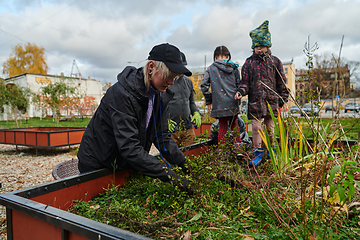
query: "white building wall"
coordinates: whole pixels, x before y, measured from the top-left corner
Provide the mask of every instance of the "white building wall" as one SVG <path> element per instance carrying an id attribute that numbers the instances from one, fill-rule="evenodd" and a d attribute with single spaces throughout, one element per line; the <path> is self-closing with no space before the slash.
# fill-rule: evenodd
<path id="1" fill-rule="evenodd" d="M 32 93 L 38 94 L 41 92 L 41 88 L 51 83 L 58 82 L 63 79 L 68 82 L 73 82 L 77 88 L 80 96 L 82 99 L 85 95 L 94 97 L 98 106 L 103 95 L 102 90 L 102 86 L 101 82 L 90 78 L 86 79 L 73 78 L 65 77 L 50 75 L 26 74 L 22 74 L 11 78 L 6 79 L 6 83 L 13 83 L 21 87 L 28 87 Z M 29 117 L 45 117 L 42 115 L 51 114 L 53 113 L 48 113 L 44 112 L 44 109 L 41 109 L 33 104 L 30 100 L 30 105 L 27 110 Z M 2 116 L 3 118 L 6 116 Z"/>

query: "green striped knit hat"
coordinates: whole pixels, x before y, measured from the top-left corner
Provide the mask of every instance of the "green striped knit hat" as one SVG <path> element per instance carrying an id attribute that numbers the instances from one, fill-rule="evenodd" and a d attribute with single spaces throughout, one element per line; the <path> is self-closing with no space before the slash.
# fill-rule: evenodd
<path id="1" fill-rule="evenodd" d="M 253 49 L 258 46 L 265 46 L 270 47 L 272 46 L 271 41 L 271 35 L 268 28 L 269 24 L 269 22 L 270 21 L 266 20 L 257 28 L 251 31 L 250 32 L 250 36 L 252 40 L 252 49 Z"/>

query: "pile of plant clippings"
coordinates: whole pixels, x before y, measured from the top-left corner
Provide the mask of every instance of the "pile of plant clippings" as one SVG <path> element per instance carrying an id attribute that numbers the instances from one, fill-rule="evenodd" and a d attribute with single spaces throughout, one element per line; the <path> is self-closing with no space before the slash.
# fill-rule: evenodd
<path id="1" fill-rule="evenodd" d="M 191 167 L 191 173 L 185 177 L 190 181 L 189 188 L 193 189 L 193 193 L 183 192 L 178 187 L 138 174 L 132 175 L 127 183 L 120 188 L 114 187 L 107 189 L 96 198 L 90 201 L 77 201 L 70 211 L 82 216 L 145 236 L 156 239 L 184 239 L 184 236 L 191 236 L 191 239 L 339 239 L 356 239 L 360 238 L 359 215 L 356 207 L 349 209 L 340 200 L 339 196 L 335 194 L 326 196 L 318 193 L 323 174 L 332 174 L 332 182 L 341 182 L 341 174 L 329 172 L 322 161 L 317 162 L 317 166 L 300 164 L 289 171 L 283 171 L 281 175 L 274 172 L 271 160 L 265 161 L 256 169 L 252 169 L 247 166 L 246 161 L 253 156 L 242 150 L 241 158 L 231 145 L 226 145 L 220 149 L 216 147 L 210 149 L 206 154 L 188 159 L 188 163 Z M 336 163 L 326 162 L 330 169 Z"/>

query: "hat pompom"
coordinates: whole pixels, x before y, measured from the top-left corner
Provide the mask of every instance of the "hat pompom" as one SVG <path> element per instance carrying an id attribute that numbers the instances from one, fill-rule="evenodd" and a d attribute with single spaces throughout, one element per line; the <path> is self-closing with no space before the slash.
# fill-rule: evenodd
<path id="1" fill-rule="evenodd" d="M 269 22 L 270 21 L 266 20 L 257 28 L 251 31 L 250 32 L 250 36 L 252 40 L 252 49 L 253 49 L 258 46 L 265 46 L 270 47 L 272 46 L 271 41 L 271 35 L 269 31 Z"/>

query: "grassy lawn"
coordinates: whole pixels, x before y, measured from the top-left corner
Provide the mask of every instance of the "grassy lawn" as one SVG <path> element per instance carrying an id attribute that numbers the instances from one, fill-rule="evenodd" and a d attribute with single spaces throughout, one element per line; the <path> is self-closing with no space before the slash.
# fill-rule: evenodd
<path id="1" fill-rule="evenodd" d="M 308 138 L 313 139 L 315 134 L 319 134 L 319 133 L 323 136 L 328 136 L 333 134 L 338 129 L 342 134 L 341 140 L 358 140 L 360 133 L 360 118 L 340 118 L 340 124 L 334 121 L 330 118 L 311 118 L 308 123 L 305 118 L 301 117 L 302 118 L 293 118 L 287 117 L 289 118 L 282 118 L 288 122 L 288 128 L 291 129 L 290 134 L 296 130 L 295 122 L 299 121 L 303 128 L 303 134 Z M 246 118 L 246 116 L 242 116 L 243 120 L 250 125 L 251 121 Z M 252 136 L 252 132 L 251 130 L 248 132 L 249 136 Z M 346 139 L 344 136 L 345 133 Z"/>
<path id="2" fill-rule="evenodd" d="M 41 121 L 40 118 L 31 118 L 26 121 L 27 120 L 22 120 L 18 121 L 19 125 L 19 128 L 43 127 L 57 127 L 57 125 L 56 121 L 51 118 L 52 119 L 43 118 Z M 66 121 L 60 121 L 58 127 L 86 127 L 90 121 L 90 118 L 75 118 L 74 120 Z M 16 128 L 16 124 L 15 121 L 10 120 L 12 121 L 0 121 L 0 129 L 5 129 Z"/>
<path id="3" fill-rule="evenodd" d="M 309 123 L 303 118 L 299 118 L 300 122 L 303 127 L 303 132 L 307 138 L 314 138 L 314 134 L 321 133 L 322 135 L 326 134 L 328 135 L 333 133 L 337 129 L 341 130 L 338 123 L 334 122 L 329 118 L 321 118 L 323 119 L 315 118 L 311 119 L 311 122 Z M 352 118 L 340 118 L 340 123 L 345 134 L 346 134 L 347 140 L 358 140 L 358 135 L 360 131 L 360 119 Z M 42 127 L 56 127 L 56 122 L 52 119 L 48 119 L 44 118 L 41 120 L 38 118 L 31 118 L 27 120 L 19 120 L 19 128 Z M 59 127 L 85 127 L 89 124 L 90 118 L 75 118 L 74 120 L 66 121 L 59 121 Z M 0 121 L 0 129 L 16 128 L 16 124 L 15 121 Z M 249 124 L 252 122 L 244 118 L 244 121 Z M 250 130 L 248 135 L 252 136 L 252 132 Z M 289 117 L 288 121 L 294 122 Z M 313 125 L 313 128 L 308 127 Z M 312 129 L 317 130 L 313 132 Z M 290 127 L 293 129 L 293 126 Z"/>
<path id="4" fill-rule="evenodd" d="M 360 119 L 352 118 L 344 118 L 340 119 L 340 124 L 339 122 L 335 122 L 330 118 L 326 118 L 318 119 L 320 118 L 312 119 L 308 123 L 304 118 L 300 118 L 300 122 L 303 127 L 303 131 L 304 135 L 308 138 L 314 138 L 315 135 L 320 134 L 323 136 L 329 136 L 333 134 L 337 129 L 342 135 L 341 140 L 358 140 L 358 136 L 360 129 Z M 345 135 L 347 137 L 344 137 L 344 133 Z"/>

